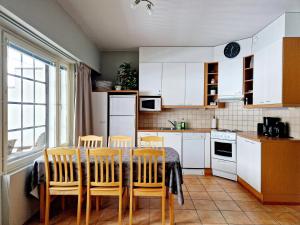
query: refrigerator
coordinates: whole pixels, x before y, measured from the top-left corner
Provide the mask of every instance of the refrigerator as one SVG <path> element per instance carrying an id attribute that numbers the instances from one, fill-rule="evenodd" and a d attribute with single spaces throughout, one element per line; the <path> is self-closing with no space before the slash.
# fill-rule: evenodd
<path id="1" fill-rule="evenodd" d="M 135 146 L 136 132 L 136 95 L 110 95 L 109 98 L 109 135 L 112 136 L 120 136 L 118 135 L 125 136 L 131 136 L 133 139 L 133 143 Z"/>

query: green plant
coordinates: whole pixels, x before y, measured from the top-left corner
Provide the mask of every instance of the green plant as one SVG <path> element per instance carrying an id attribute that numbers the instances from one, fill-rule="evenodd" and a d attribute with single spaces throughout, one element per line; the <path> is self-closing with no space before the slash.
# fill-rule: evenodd
<path id="1" fill-rule="evenodd" d="M 137 75 L 138 75 L 136 70 L 132 69 L 130 63 L 124 62 L 119 67 L 116 83 L 122 84 L 121 85 L 123 89 L 133 90 L 137 89 Z"/>

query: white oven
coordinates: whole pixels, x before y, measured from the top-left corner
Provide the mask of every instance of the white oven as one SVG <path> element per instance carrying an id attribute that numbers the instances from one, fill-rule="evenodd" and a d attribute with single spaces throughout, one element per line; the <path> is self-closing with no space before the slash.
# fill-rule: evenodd
<path id="1" fill-rule="evenodd" d="M 229 161 L 236 162 L 236 140 L 227 140 L 215 139 L 211 139 L 211 150 L 212 158 L 224 160 Z"/>
<path id="2" fill-rule="evenodd" d="M 139 100 L 139 110 L 142 111 L 161 111 L 161 97 L 140 97 Z"/>

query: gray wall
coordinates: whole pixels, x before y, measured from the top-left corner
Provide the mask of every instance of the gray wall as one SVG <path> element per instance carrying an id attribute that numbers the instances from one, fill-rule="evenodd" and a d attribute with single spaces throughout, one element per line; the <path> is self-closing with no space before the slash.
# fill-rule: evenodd
<path id="1" fill-rule="evenodd" d="M 101 72 L 102 74 L 101 79 L 106 80 L 115 81 L 115 80 L 119 66 L 124 62 L 126 62 L 130 63 L 132 68 L 138 70 L 139 60 L 139 55 L 138 51 L 112 51 L 108 52 L 102 52 L 101 57 Z"/>
<path id="2" fill-rule="evenodd" d="M 60 6 L 55 0 L 0 0 L 0 4 L 30 25 L 70 52 L 84 62 L 99 72 L 100 64 L 100 51 L 92 41 L 86 36 L 75 22 L 71 18 Z"/>

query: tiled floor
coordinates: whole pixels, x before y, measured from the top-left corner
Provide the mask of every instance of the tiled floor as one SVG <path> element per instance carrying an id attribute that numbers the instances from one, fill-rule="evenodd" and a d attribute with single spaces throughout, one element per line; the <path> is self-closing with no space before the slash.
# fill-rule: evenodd
<path id="1" fill-rule="evenodd" d="M 284 225 L 300 225 L 300 206 L 270 205 L 263 205 L 259 202 L 238 184 L 234 182 L 215 177 L 193 176 L 185 176 L 183 189 L 185 198 L 185 205 L 179 206 L 175 200 L 175 222 L 177 225 L 224 224 L 230 224 L 234 225 L 241 224 L 264 224 L 269 225 L 273 224 Z M 138 225 L 161 224 L 161 220 L 160 199 L 139 199 L 139 208 L 134 214 L 134 224 Z M 113 225 L 117 224 L 117 202 L 113 199 L 107 199 L 102 208 L 99 212 L 93 211 L 90 224 L 105 225 Z M 72 210 L 68 210 L 55 216 L 51 220 L 51 224 L 64 225 L 76 224 L 76 211 Z M 38 224 L 38 217 L 35 217 L 27 224 L 34 225 Z M 123 224 L 128 225 L 128 211 L 123 218 Z M 84 224 L 85 215 L 83 210 L 82 219 L 82 224 Z M 169 220 L 167 217 L 166 224 L 169 224 Z"/>

